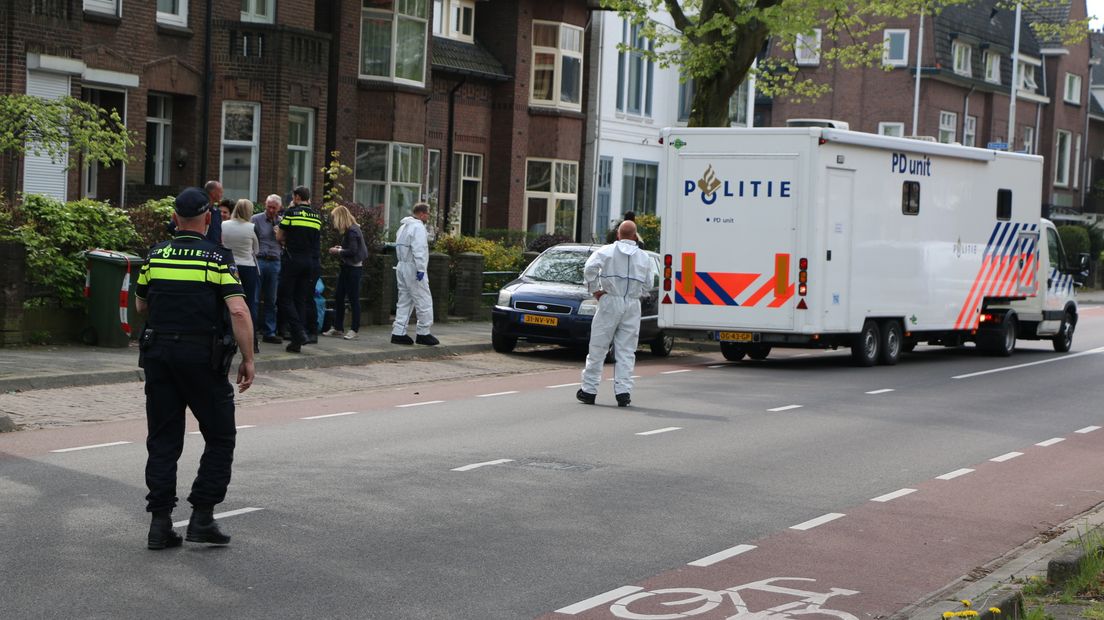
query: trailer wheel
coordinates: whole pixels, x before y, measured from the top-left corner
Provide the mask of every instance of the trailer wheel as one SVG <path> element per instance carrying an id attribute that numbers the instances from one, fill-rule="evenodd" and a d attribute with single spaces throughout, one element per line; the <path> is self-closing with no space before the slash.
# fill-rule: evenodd
<path id="1" fill-rule="evenodd" d="M 856 366 L 867 367 L 873 366 L 879 360 L 881 339 L 877 323 L 869 319 L 864 322 L 862 330 L 855 340 L 851 347 L 851 353 L 852 361 Z"/>
<path id="2" fill-rule="evenodd" d="M 674 336 L 669 335 L 664 332 L 661 332 L 649 345 L 652 355 L 659 357 L 666 357 L 670 355 L 674 345 Z"/>
<path id="3" fill-rule="evenodd" d="M 492 347 L 494 351 L 501 353 L 509 353 L 513 351 L 517 343 L 517 338 L 509 336 L 501 335 L 492 331 Z"/>
<path id="4" fill-rule="evenodd" d="M 720 347 L 722 354 L 726 360 L 734 362 L 742 360 L 747 352 L 744 347 L 735 343 L 721 342 Z"/>
<path id="5" fill-rule="evenodd" d="M 879 356 L 879 362 L 884 365 L 896 365 L 898 361 L 903 345 L 903 333 L 900 324 L 895 320 L 888 320 L 882 323 L 881 330 L 881 338 Z"/>
<path id="6" fill-rule="evenodd" d="M 1073 315 L 1067 310 L 1064 314 L 1062 322 L 1057 335 L 1055 335 L 1052 341 L 1055 352 L 1067 352 L 1071 349 L 1073 336 L 1076 324 Z"/>
<path id="7" fill-rule="evenodd" d="M 750 359 L 760 361 L 767 359 L 771 350 L 771 346 L 757 345 L 748 348 L 747 354 Z"/>

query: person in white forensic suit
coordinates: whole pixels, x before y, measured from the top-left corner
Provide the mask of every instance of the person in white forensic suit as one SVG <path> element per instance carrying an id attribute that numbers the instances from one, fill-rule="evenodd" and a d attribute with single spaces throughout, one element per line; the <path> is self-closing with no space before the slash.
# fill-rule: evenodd
<path id="1" fill-rule="evenodd" d="M 398 291 L 396 314 L 391 339 L 394 344 L 411 345 L 415 343 L 430 346 L 439 344 L 439 340 L 430 333 L 433 322 L 432 298 L 427 273 L 429 254 L 426 226 L 429 216 L 429 206 L 425 203 L 416 203 L 412 210 L 412 215 L 402 219 L 396 237 L 396 276 Z M 416 338 L 412 340 L 406 331 L 412 308 L 417 313 Z"/>
<path id="2" fill-rule="evenodd" d="M 601 379 L 604 361 L 612 341 L 615 359 L 614 391 L 618 407 L 629 406 L 633 382 L 632 378 L 639 336 L 641 315 L 640 297 L 646 294 L 656 275 L 654 260 L 634 242 L 638 233 L 633 221 L 624 221 L 617 230 L 618 240 L 599 249 L 590 256 L 584 265 L 584 279 L 588 289 L 598 301 L 598 307 L 591 324 L 589 347 L 585 368 L 582 374 L 582 387 L 577 391 L 576 398 L 586 404 L 594 404 Z"/>

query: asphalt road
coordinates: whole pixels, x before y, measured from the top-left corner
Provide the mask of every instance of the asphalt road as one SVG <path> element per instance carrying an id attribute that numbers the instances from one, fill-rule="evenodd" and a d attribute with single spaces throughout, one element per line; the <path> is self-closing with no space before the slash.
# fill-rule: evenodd
<path id="1" fill-rule="evenodd" d="M 725 363 L 718 355 L 686 355 L 660 361 L 641 354 L 632 408 L 618 409 L 606 384 L 595 407 L 574 402 L 580 362 L 540 351 L 501 357 L 504 367 L 537 359 L 543 367 L 526 374 L 457 379 L 261 404 L 241 410 L 237 460 L 228 500 L 219 511 L 242 511 L 220 519 L 234 539 L 230 548 L 185 547 L 158 553 L 145 550 L 143 423 L 133 420 L 0 435 L 0 618 L 232 617 L 237 618 L 433 618 L 468 619 L 658 617 L 716 604 L 699 618 L 728 618 L 744 600 L 752 611 L 782 604 L 843 610 L 823 617 L 891 616 L 958 576 L 1104 500 L 1104 436 L 1100 381 L 1104 367 L 1104 310 L 1086 308 L 1070 355 L 1054 354 L 1047 343 L 1023 343 L 1012 358 L 989 358 L 972 351 L 922 347 L 895 367 L 851 368 L 845 352 L 779 351 L 764 362 Z M 203 441 L 191 434 L 181 464 L 180 496 L 185 496 Z M 780 576 L 817 580 L 773 582 L 716 593 Z M 694 593 L 704 597 L 693 603 L 666 605 Z M 659 588 L 701 588 L 653 594 Z"/>

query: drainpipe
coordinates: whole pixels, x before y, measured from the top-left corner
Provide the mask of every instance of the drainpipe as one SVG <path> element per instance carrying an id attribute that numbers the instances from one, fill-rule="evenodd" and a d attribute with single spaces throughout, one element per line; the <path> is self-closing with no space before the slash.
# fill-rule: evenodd
<path id="1" fill-rule="evenodd" d="M 213 15 L 213 0 L 206 0 L 206 6 L 204 50 L 205 74 L 203 92 L 203 98 L 200 125 L 203 129 L 201 140 L 201 146 L 199 162 L 199 169 L 197 173 L 197 186 L 202 187 L 205 182 L 204 178 L 207 173 L 208 161 L 208 154 L 210 142 L 210 126 L 211 104 L 213 85 L 213 66 L 212 43 Z"/>
<path id="2" fill-rule="evenodd" d="M 444 209 L 444 225 L 447 227 L 450 221 L 450 217 L 452 198 L 453 159 L 454 143 L 455 109 L 456 96 L 461 87 L 466 83 L 466 77 L 462 76 L 460 80 L 449 92 L 449 107 L 448 130 L 445 167 L 446 171 L 446 179 Z"/>
<path id="3" fill-rule="evenodd" d="M 977 87 L 972 85 L 964 97 L 963 122 L 963 139 L 965 136 L 965 129 L 969 117 L 970 101 L 970 97 Z M 977 134 L 976 136 L 977 128 L 975 124 L 974 147 L 977 143 Z"/>

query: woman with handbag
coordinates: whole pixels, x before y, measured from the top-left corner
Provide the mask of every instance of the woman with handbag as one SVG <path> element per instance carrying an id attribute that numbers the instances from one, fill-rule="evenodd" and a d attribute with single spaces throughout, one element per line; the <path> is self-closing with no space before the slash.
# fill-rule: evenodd
<path id="1" fill-rule="evenodd" d="M 343 339 L 352 340 L 357 338 L 360 327 L 360 284 L 363 273 L 363 263 L 368 253 L 362 230 L 346 206 L 336 206 L 331 213 L 331 220 L 335 229 L 343 235 L 342 244 L 329 248 L 329 254 L 341 256 L 341 263 L 335 295 L 335 315 L 333 327 L 323 335 L 340 336 L 344 330 L 344 322 L 345 302 L 347 297 L 352 316 L 350 329 L 343 334 Z"/>

